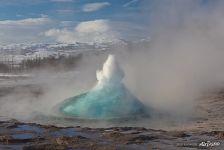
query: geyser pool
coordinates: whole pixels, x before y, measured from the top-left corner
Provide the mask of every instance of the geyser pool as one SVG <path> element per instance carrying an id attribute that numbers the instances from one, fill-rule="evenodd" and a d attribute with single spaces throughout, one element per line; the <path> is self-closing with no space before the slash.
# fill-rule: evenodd
<path id="1" fill-rule="evenodd" d="M 122 82 L 124 75 L 123 71 L 119 65 L 116 61 L 114 55 L 109 55 L 106 61 L 103 66 L 102 70 L 96 72 L 96 76 L 98 81 L 96 85 L 92 89 L 85 93 L 69 98 L 59 105 L 59 111 L 63 114 L 68 116 L 86 119 L 102 119 L 119 118 L 123 118 L 137 116 L 144 114 L 144 107 L 142 103 L 128 90 Z"/>

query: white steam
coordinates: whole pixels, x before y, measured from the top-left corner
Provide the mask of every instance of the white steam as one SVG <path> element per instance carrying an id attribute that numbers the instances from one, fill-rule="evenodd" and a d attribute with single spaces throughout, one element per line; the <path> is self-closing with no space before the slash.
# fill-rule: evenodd
<path id="1" fill-rule="evenodd" d="M 129 52 L 124 55 L 125 61 L 124 59 L 126 74 L 126 83 L 139 98 L 141 100 L 160 111 L 164 111 L 176 115 L 186 115 L 193 116 L 197 102 L 196 100 L 207 90 L 223 87 L 224 85 L 224 41 L 224 23 L 222 16 L 224 15 L 223 2 L 219 1 L 214 2 L 206 2 L 190 0 L 184 1 L 173 0 L 165 1 L 155 1 L 157 0 L 148 2 L 144 5 L 146 13 L 150 14 L 150 25 L 149 29 L 151 33 L 151 40 L 146 48 L 142 47 Z"/>
<path id="2" fill-rule="evenodd" d="M 98 70 L 96 74 L 97 79 L 98 81 L 98 85 L 100 85 L 104 83 L 106 81 L 107 81 L 114 84 L 120 84 L 120 83 L 124 76 L 124 73 L 115 59 L 115 56 L 113 55 L 109 55 L 106 61 L 103 65 L 103 66 L 102 70 Z"/>

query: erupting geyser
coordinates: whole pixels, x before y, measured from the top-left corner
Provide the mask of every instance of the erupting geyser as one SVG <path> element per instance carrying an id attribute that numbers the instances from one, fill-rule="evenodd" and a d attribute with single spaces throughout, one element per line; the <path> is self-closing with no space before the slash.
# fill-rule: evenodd
<path id="1" fill-rule="evenodd" d="M 118 63 L 116 61 L 114 55 L 109 55 L 108 58 L 104 64 L 101 71 L 97 71 L 96 76 L 98 81 L 96 85 L 89 91 L 80 95 L 70 98 L 66 100 L 60 105 L 59 110 L 65 115 L 79 118 L 90 119 L 101 119 L 116 118 L 131 117 L 140 115 L 144 113 L 144 107 L 140 101 L 133 95 L 129 91 L 122 82 L 124 74 Z"/>

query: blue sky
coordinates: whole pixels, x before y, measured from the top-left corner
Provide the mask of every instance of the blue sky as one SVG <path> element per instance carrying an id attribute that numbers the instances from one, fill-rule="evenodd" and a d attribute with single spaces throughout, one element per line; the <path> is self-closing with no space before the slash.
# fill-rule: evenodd
<path id="1" fill-rule="evenodd" d="M 149 19 L 153 13 L 149 12 L 154 2 L 163 2 L 156 0 L 0 0 L 0 44 L 23 43 L 55 42 L 71 43 L 80 42 L 112 42 L 119 39 L 134 40 L 148 37 L 150 33 L 149 24 L 150 23 Z M 204 4 L 211 3 L 207 0 L 198 0 Z M 169 2 L 174 3 L 178 0 L 169 0 Z M 194 0 L 186 0 L 190 2 Z"/>
<path id="2" fill-rule="evenodd" d="M 51 42 L 66 42 L 67 38 L 69 42 L 73 41 L 76 42 L 94 42 L 96 40 L 104 42 L 102 39 L 110 39 L 106 34 L 111 34 L 111 39 L 109 42 L 116 38 L 128 38 L 132 39 L 137 38 L 142 38 L 145 36 L 143 31 L 145 27 L 145 22 L 144 15 L 142 12 L 142 2 L 145 0 L 0 0 L 0 44 L 16 43 Z M 81 33 L 75 28 L 81 24 L 84 27 L 93 28 L 94 32 L 90 31 L 87 33 L 84 31 Z M 84 36 L 90 34 L 92 38 L 100 34 L 103 38 L 91 40 L 92 39 L 85 40 Z M 94 29 L 101 25 L 107 29 L 104 31 L 97 31 Z M 79 34 L 79 36 L 74 38 L 75 34 Z M 67 37 L 63 40 L 60 40 L 64 37 Z M 21 34 L 20 38 L 16 37 Z M 130 34 L 129 30 L 134 34 Z M 81 41 L 77 38 L 82 38 Z"/>
<path id="3" fill-rule="evenodd" d="M 109 0 L 105 1 L 99 0 L 94 1 L 92 0 L 19 0 L 19 4 L 17 0 L 1 0 L 0 3 L 0 14 L 1 20 L 8 19 L 18 19 L 30 17 L 39 17 L 41 13 L 42 14 L 48 15 L 50 17 L 55 19 L 80 21 L 93 19 L 100 18 L 109 18 L 113 17 L 114 14 L 121 14 L 125 13 L 134 12 L 138 13 L 140 4 L 140 0 Z M 110 5 L 106 7 L 101 9 L 100 11 L 96 11 L 93 13 L 86 13 L 82 11 L 82 9 L 85 4 L 92 3 L 97 3 L 103 3 L 108 2 Z M 58 12 L 61 10 L 70 10 L 67 12 Z"/>

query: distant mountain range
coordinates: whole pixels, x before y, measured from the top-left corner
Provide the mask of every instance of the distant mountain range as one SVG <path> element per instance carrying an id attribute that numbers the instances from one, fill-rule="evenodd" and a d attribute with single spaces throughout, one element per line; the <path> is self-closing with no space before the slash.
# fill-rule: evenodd
<path id="1" fill-rule="evenodd" d="M 76 55 L 84 52 L 91 51 L 105 51 L 114 49 L 119 48 L 128 48 L 129 46 L 143 44 L 146 42 L 150 42 L 148 41 L 150 40 L 142 39 L 138 41 L 133 41 L 119 40 L 115 42 L 107 43 L 75 43 L 71 44 L 59 43 L 34 43 L 24 44 L 26 43 L 20 44 L 16 44 L 0 45 L 0 61 L 2 61 L 8 59 L 13 59 L 16 61 L 20 61 L 24 59 L 34 58 L 39 57 L 44 58 L 42 57 L 47 57 L 51 56 L 56 57 L 63 56 Z"/>

